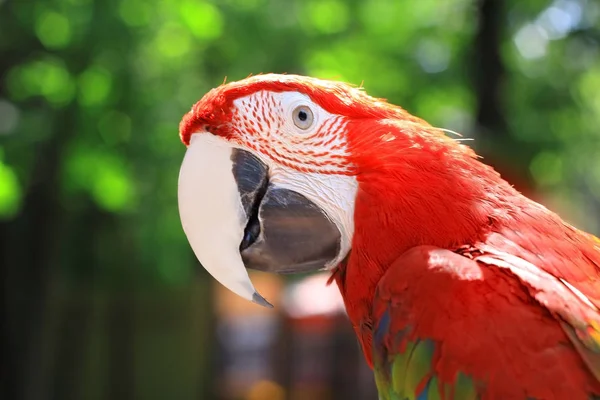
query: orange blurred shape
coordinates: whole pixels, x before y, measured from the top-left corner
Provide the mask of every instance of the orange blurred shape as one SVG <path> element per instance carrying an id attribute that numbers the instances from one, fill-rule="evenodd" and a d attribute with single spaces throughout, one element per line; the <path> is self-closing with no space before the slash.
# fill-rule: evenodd
<path id="1" fill-rule="evenodd" d="M 269 309 L 258 305 L 239 296 L 233 293 L 216 281 L 214 281 L 215 308 L 217 313 L 223 317 L 231 317 L 266 314 L 272 313 L 274 309 Z M 254 285 L 261 295 L 277 308 L 279 305 L 284 283 L 280 276 L 254 271 L 249 271 L 250 277 Z"/>
<path id="2" fill-rule="evenodd" d="M 283 387 L 271 381 L 262 380 L 257 382 L 250 388 L 245 397 L 245 400 L 262 400 L 266 399 L 271 400 L 285 400 L 285 391 Z"/>

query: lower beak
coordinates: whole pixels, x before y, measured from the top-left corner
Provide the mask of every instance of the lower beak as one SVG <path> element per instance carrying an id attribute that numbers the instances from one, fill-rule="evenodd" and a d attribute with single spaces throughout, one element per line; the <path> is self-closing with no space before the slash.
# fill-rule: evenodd
<path id="1" fill-rule="evenodd" d="M 180 169 L 178 195 L 180 215 L 184 231 L 196 256 L 205 269 L 224 286 L 242 297 L 264 306 L 273 307 L 255 289 L 248 275 L 246 268 L 278 273 L 293 273 L 319 270 L 337 257 L 340 251 L 341 235 L 337 227 L 318 206 L 300 193 L 269 183 L 269 168 L 258 158 L 250 152 L 236 148 L 224 139 L 205 132 L 201 132 L 193 135 Z"/>

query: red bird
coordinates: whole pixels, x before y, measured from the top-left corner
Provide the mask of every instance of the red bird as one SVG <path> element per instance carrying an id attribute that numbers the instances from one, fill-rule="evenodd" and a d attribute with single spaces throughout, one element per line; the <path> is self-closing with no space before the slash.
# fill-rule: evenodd
<path id="1" fill-rule="evenodd" d="M 270 304 L 255 291 L 245 268 L 284 273 L 330 269 L 339 287 L 350 319 L 374 374 L 381 399 L 559 399 L 580 400 L 600 397 L 600 240 L 565 223 L 560 217 L 516 191 L 469 148 L 401 108 L 371 97 L 351 85 L 300 76 L 267 74 L 223 85 L 208 92 L 184 117 L 180 125 L 180 138 L 187 147 L 179 178 L 179 206 L 183 228 L 199 261 L 217 280 L 241 296 L 264 305 Z"/>

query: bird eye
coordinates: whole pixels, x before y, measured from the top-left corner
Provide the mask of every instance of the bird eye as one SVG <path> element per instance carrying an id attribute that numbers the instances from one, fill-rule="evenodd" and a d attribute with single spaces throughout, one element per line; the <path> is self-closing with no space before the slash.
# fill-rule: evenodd
<path id="1" fill-rule="evenodd" d="M 293 120 L 295 125 L 300 129 L 305 130 L 311 127 L 313 122 L 313 114 L 309 107 L 305 106 L 297 106 L 293 111 Z"/>

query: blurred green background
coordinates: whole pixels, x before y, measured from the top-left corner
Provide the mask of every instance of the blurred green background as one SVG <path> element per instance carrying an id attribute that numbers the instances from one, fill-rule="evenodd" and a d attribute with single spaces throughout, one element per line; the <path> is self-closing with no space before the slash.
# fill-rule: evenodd
<path id="1" fill-rule="evenodd" d="M 521 190 L 560 213 L 577 226 L 600 233 L 600 3 L 592 0 L 322 0 L 0 0 L 0 239 L 3 297 L 2 384 L 6 399 L 206 399 L 218 398 L 335 399 L 362 392 L 361 398 L 376 398 L 352 331 L 341 315 L 332 313 L 320 319 L 292 316 L 284 306 L 266 314 L 256 311 L 228 314 L 236 299 L 227 298 L 197 264 L 180 227 L 176 197 L 178 169 L 185 149 L 178 139 L 178 121 L 196 100 L 214 86 L 261 72 L 297 73 L 363 84 L 369 94 L 385 98 L 436 125 L 476 139 L 468 143 Z M 290 366 L 316 360 L 325 353 L 332 355 L 325 371 L 307 378 Z M 323 346 L 315 353 L 301 343 L 307 337 Z M 278 289 L 278 280 L 263 283 L 285 293 L 289 286 Z M 247 346 L 236 353 L 226 349 Z"/>

